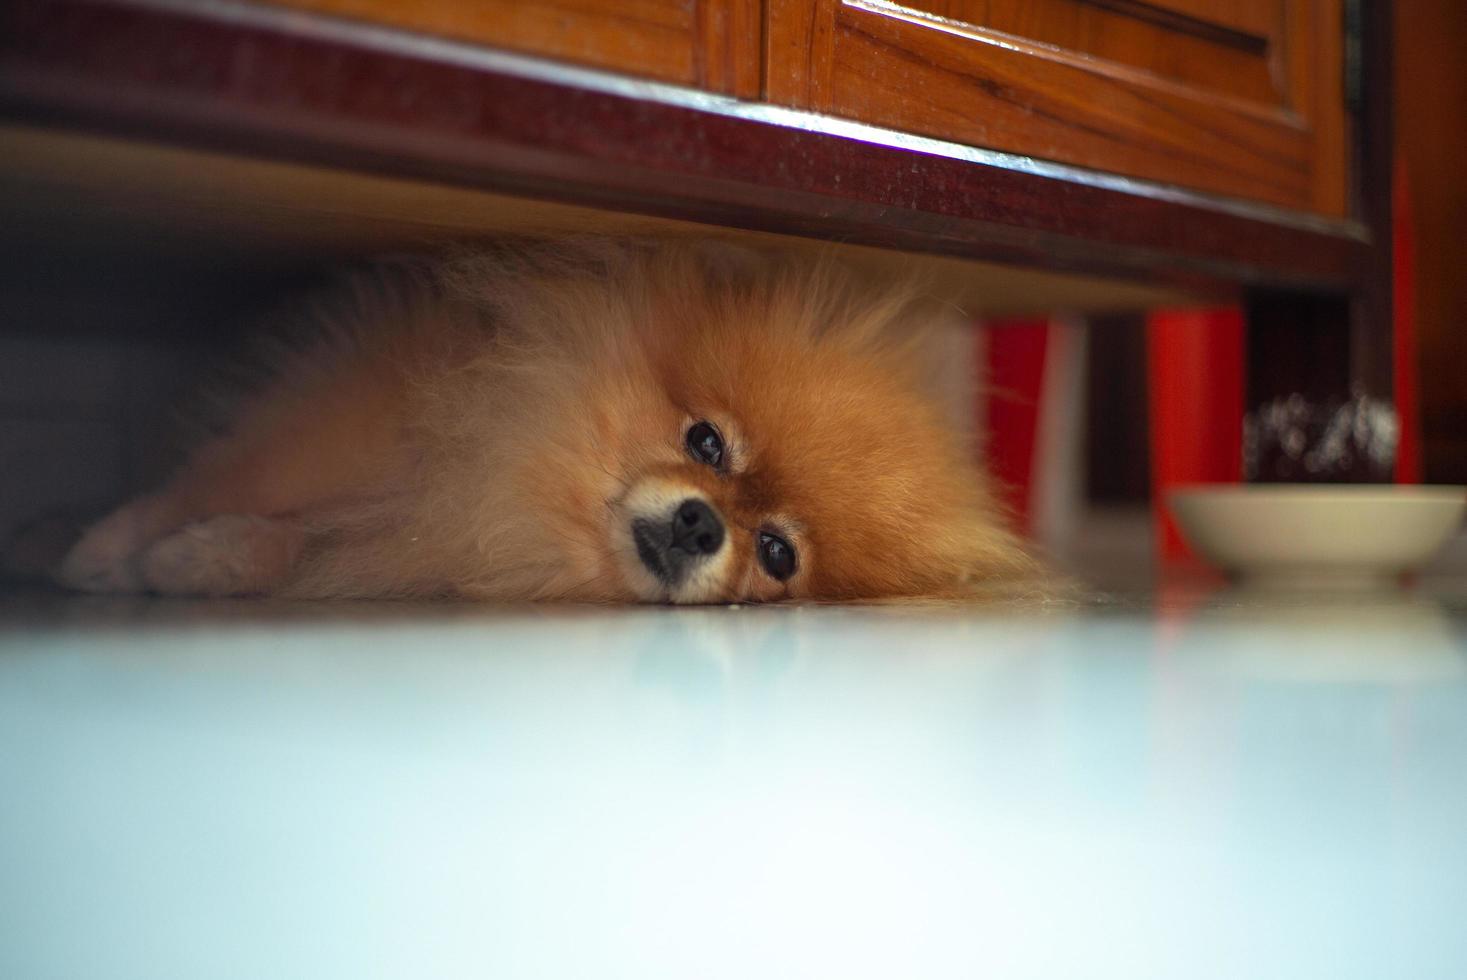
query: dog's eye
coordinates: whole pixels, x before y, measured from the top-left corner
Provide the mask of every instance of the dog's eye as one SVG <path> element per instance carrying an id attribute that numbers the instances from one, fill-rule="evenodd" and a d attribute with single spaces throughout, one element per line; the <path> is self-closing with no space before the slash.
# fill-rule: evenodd
<path id="1" fill-rule="evenodd" d="M 725 451 L 723 441 L 717 430 L 709 422 L 701 421 L 692 425 L 687 431 L 685 441 L 689 453 L 697 460 L 717 469 L 722 467 Z"/>
<path id="2" fill-rule="evenodd" d="M 761 564 L 767 573 L 778 581 L 785 581 L 794 573 L 796 566 L 796 556 L 793 547 L 783 539 L 767 532 L 758 532 L 758 553 Z"/>

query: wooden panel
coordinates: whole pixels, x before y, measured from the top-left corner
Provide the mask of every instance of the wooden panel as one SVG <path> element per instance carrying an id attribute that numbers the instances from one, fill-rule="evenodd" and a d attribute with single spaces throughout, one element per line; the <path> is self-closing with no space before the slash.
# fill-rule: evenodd
<path id="1" fill-rule="evenodd" d="M 1279 102 L 1279 80 L 1271 69 L 1269 53 L 1276 49 L 1282 23 L 1281 0 L 1252 4 L 1260 12 L 1269 7 L 1273 23 L 1265 30 L 1243 30 L 1225 20 L 1198 17 L 1181 9 L 1178 3 L 1157 4 L 1123 0 L 1046 0 L 987 0 L 985 25 L 991 30 L 1074 53 L 1217 93 L 1266 104 Z M 916 0 L 913 6 L 965 22 L 981 5 L 971 0 Z"/>
<path id="2" fill-rule="evenodd" d="M 1267 35 L 1276 30 L 1279 24 L 1278 13 L 1283 4 L 1282 0 L 1087 0 L 1093 5 L 1111 7 L 1118 10 L 1149 9 L 1154 12 L 1149 16 L 1163 17 L 1169 14 L 1189 19 L 1199 25 L 1213 26 L 1242 34 Z"/>
<path id="3" fill-rule="evenodd" d="M 958 141 L 1332 215 L 1346 213 L 1346 127 L 1341 72 L 1341 0 L 913 0 L 907 7 L 881 0 L 768 0 L 766 92 L 771 100 Z"/>
<path id="4" fill-rule="evenodd" d="M 760 0 L 557 0 L 529 2 L 517 0 L 271 0 L 276 3 L 515 50 L 748 97 L 758 95 L 760 72 Z"/>

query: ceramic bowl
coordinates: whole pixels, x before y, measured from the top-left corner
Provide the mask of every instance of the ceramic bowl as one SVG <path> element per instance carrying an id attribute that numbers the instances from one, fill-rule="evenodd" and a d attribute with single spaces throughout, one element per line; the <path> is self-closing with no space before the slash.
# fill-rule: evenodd
<path id="1" fill-rule="evenodd" d="M 1379 583 L 1421 566 L 1460 528 L 1467 505 L 1467 486 L 1253 484 L 1196 486 L 1174 489 L 1167 500 L 1182 532 L 1197 553 L 1221 569 L 1247 579 L 1294 584 Z"/>

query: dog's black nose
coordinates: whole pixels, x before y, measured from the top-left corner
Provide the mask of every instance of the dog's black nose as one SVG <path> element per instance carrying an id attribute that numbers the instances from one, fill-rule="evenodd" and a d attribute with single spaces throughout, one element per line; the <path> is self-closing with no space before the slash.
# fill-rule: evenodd
<path id="1" fill-rule="evenodd" d="M 720 520 L 709 505 L 702 500 L 691 498 L 682 503 L 674 513 L 672 523 L 672 547 L 693 555 L 702 554 L 711 555 L 721 547 L 724 539 L 724 528 Z"/>

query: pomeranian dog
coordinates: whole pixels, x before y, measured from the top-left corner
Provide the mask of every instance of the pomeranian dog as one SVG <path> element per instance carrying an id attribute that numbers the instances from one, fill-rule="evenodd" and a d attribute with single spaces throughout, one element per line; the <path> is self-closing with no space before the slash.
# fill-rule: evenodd
<path id="1" fill-rule="evenodd" d="M 309 310 L 297 346 L 276 350 L 266 382 L 236 400 L 226 430 L 203 442 L 172 480 L 91 527 L 60 564 L 59 581 L 84 591 L 311 597 L 461 596 L 479 599 L 692 603 L 971 595 L 1031 570 L 1029 560 L 1006 529 L 973 456 L 923 388 L 921 337 L 939 311 L 912 284 L 872 282 L 831 262 L 763 256 L 724 245 L 603 240 L 497 249 L 384 266 Z"/>

